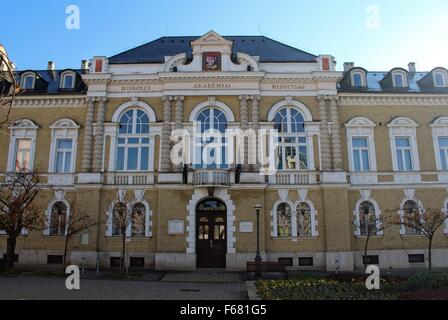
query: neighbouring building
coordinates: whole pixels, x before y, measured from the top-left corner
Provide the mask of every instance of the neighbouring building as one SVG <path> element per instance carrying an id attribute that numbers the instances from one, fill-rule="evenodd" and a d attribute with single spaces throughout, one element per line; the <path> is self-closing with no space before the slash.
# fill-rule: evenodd
<path id="1" fill-rule="evenodd" d="M 314 55 L 262 36 L 222 36 L 212 31 L 201 37 L 164 37 L 111 57 L 94 57 L 77 69 L 57 70 L 54 63 L 49 63 L 47 70 L 15 71 L 23 92 L 16 100 L 11 113 L 13 125 L 2 129 L 0 136 L 0 181 L 5 181 L 7 174 L 21 169 L 38 170 L 52 189 L 44 192 L 38 201 L 49 224 L 43 232 L 27 232 L 19 239 L 17 250 L 19 264 L 59 263 L 64 249 L 64 231 L 67 215 L 87 214 L 98 220 L 98 225 L 74 238 L 70 246 L 72 264 L 84 262 L 93 268 L 99 260 L 102 267 L 114 265 L 120 255 L 121 241 L 113 224 L 114 208 L 121 204 L 116 194 L 126 195 L 134 216 L 127 233 L 128 264 L 166 270 L 193 270 L 199 268 L 225 268 L 229 270 L 245 270 L 247 262 L 255 258 L 257 231 L 255 205 L 260 204 L 260 248 L 263 261 L 280 262 L 295 270 L 351 270 L 362 267 L 366 225 L 369 219 L 428 208 L 448 209 L 448 71 L 441 67 L 422 73 L 411 62 L 408 69 L 397 68 L 384 72 L 372 72 L 351 63 L 344 63 L 344 72 L 335 71 L 336 60 L 330 55 Z M 230 153 L 228 138 L 222 138 L 228 145 L 207 154 L 222 161 L 186 160 L 202 154 L 206 144 L 216 142 L 217 138 L 203 139 L 194 136 L 194 132 L 202 133 L 211 128 L 220 134 L 230 129 L 248 130 L 277 132 L 273 171 L 265 174 L 260 163 L 239 163 L 224 157 Z M 382 230 L 378 224 L 378 233 L 371 239 L 369 261 L 387 269 L 423 267 L 427 264 L 426 238 L 398 225 Z M 435 267 L 448 267 L 448 223 L 434 239 L 433 263 Z M 177 128 L 191 134 L 189 151 L 182 154 L 180 163 L 172 163 L 172 134 Z M 261 145 L 244 140 L 241 156 L 254 156 Z M 0 254 L 6 253 L 6 236 L 0 234 Z"/>

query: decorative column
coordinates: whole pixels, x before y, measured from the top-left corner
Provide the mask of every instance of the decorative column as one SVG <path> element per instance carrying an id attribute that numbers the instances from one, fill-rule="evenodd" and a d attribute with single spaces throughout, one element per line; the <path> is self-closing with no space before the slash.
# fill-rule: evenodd
<path id="1" fill-rule="evenodd" d="M 240 101 L 240 108 L 241 130 L 246 132 L 249 128 L 249 118 L 248 101 L 248 97 L 244 95 L 239 97 Z M 248 145 L 245 138 L 242 142 L 244 145 L 244 150 L 241 161 L 242 160 L 243 160 L 242 167 L 243 171 L 249 171 L 250 167 L 248 163 Z"/>
<path id="2" fill-rule="evenodd" d="M 331 171 L 331 155 L 330 140 L 328 126 L 328 122 L 326 102 L 324 96 L 318 96 L 319 106 L 319 115 L 321 123 L 321 134 L 320 141 L 321 155 L 322 171 Z"/>
<path id="3" fill-rule="evenodd" d="M 337 96 L 332 96 L 330 99 L 330 108 L 331 120 L 333 124 L 332 130 L 333 160 L 333 169 L 336 171 L 343 171 L 342 148 L 341 141 L 340 128 L 338 110 L 337 106 L 338 106 Z"/>
<path id="4" fill-rule="evenodd" d="M 89 97 L 87 105 L 87 111 L 85 127 L 83 147 L 81 169 L 83 173 L 87 173 L 91 172 L 92 168 L 92 160 L 93 138 L 93 126 L 95 106 L 94 97 Z"/>
<path id="5" fill-rule="evenodd" d="M 166 96 L 162 99 L 164 99 L 164 121 L 162 130 L 161 145 L 161 172 L 170 172 L 171 168 L 170 151 L 171 153 L 171 129 L 172 107 L 172 96 Z"/>
<path id="6" fill-rule="evenodd" d="M 259 138 L 258 132 L 260 128 L 260 111 L 259 109 L 261 96 L 251 96 L 252 104 L 251 114 L 252 122 L 252 128 L 254 131 L 256 135 L 256 139 L 257 143 L 253 146 L 251 144 L 251 147 L 250 152 L 255 154 L 256 156 L 257 163 L 253 165 L 252 166 L 252 170 L 255 171 L 259 171 L 260 167 L 259 163 L 258 146 L 258 136 Z"/>
<path id="7" fill-rule="evenodd" d="M 181 129 L 183 128 L 184 116 L 184 103 L 183 105 L 184 97 L 182 96 L 179 96 L 175 97 L 176 102 L 175 109 L 175 129 Z M 174 168 L 176 172 L 178 172 L 182 171 L 182 164 L 180 164 L 174 167 Z"/>
<path id="8" fill-rule="evenodd" d="M 104 126 L 106 110 L 106 104 L 107 98 L 103 97 L 99 99 L 97 120 L 97 124 L 95 136 L 95 142 L 92 168 L 94 173 L 98 173 L 102 171 L 103 156 L 104 142 Z"/>

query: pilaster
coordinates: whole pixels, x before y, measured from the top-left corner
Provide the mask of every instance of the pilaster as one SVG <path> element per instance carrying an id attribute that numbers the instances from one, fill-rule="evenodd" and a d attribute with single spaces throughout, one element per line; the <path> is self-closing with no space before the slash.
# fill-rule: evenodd
<path id="1" fill-rule="evenodd" d="M 81 169 L 83 173 L 87 173 L 91 172 L 92 168 L 92 161 L 93 139 L 93 124 L 95 112 L 95 103 L 94 98 L 89 98 L 87 104 L 87 111 L 85 127 L 84 134 L 83 149 L 82 156 Z"/>
<path id="2" fill-rule="evenodd" d="M 330 171 L 332 166 L 331 163 L 331 155 L 330 140 L 328 124 L 328 120 L 326 100 L 324 96 L 318 96 L 319 106 L 319 115 L 321 123 L 321 134 L 320 141 L 321 155 L 322 171 Z"/>
<path id="3" fill-rule="evenodd" d="M 161 172 L 171 172 L 171 162 L 170 158 L 171 146 L 171 130 L 172 108 L 172 104 L 173 96 L 166 96 L 162 99 L 164 99 L 164 121 L 162 130 L 161 145 Z"/>
<path id="4" fill-rule="evenodd" d="M 338 109 L 338 101 L 336 96 L 332 96 L 330 99 L 330 110 L 332 125 L 333 125 L 332 130 L 332 134 L 333 166 L 334 171 L 343 171 L 342 148 L 341 142 L 340 127 Z"/>
<path id="5" fill-rule="evenodd" d="M 243 95 L 239 97 L 240 101 L 240 110 L 241 126 L 241 130 L 246 132 L 249 128 L 249 117 L 248 100 L 248 96 Z M 244 151 L 242 159 L 243 163 L 242 162 L 242 167 L 243 171 L 249 171 L 250 167 L 248 161 L 248 145 L 246 140 L 245 138 L 243 142 L 244 144 Z"/>
<path id="6" fill-rule="evenodd" d="M 104 127 L 106 110 L 106 106 L 107 98 L 103 97 L 99 99 L 98 109 L 97 122 L 97 129 L 95 135 L 95 140 L 94 153 L 92 167 L 93 172 L 97 173 L 102 171 L 103 156 L 104 140 Z"/>

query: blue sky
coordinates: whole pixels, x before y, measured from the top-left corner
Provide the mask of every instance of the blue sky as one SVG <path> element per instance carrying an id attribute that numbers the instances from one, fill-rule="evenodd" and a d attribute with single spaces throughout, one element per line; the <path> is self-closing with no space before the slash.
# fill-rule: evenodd
<path id="1" fill-rule="evenodd" d="M 110 56 L 165 35 L 201 35 L 212 29 L 223 35 L 264 35 L 315 54 L 332 54 L 337 58 L 339 70 L 345 61 L 351 61 L 370 70 L 387 70 L 396 66 L 407 66 L 408 62 L 415 61 L 420 70 L 429 70 L 437 66 L 448 67 L 448 0 L 342 0 L 338 1 L 324 0 L 277 0 L 273 1 L 253 0 L 227 0 L 223 1 L 199 0 L 172 0 L 168 1 L 152 0 L 38 0 L 16 0 L 8 9 L 8 13 L 0 18 L 0 41 L 7 49 L 12 60 L 16 62 L 18 69 L 44 69 L 49 60 L 55 61 L 57 68 L 79 67 L 81 60 L 97 55 Z M 66 7 L 72 4 L 80 8 L 80 30 L 70 30 L 66 29 Z"/>

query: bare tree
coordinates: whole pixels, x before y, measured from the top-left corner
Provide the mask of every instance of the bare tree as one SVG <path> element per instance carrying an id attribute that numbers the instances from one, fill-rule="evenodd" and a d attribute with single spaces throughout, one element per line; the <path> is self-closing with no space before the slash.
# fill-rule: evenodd
<path id="1" fill-rule="evenodd" d="M 355 222 L 355 226 L 358 230 L 357 238 L 361 239 L 362 238 L 365 240 L 364 244 L 364 248 L 363 263 L 366 269 L 368 266 L 367 260 L 368 255 L 370 240 L 374 237 L 383 234 L 384 230 L 389 226 L 389 219 L 383 219 L 382 215 L 377 215 L 374 207 L 372 203 L 367 201 L 360 205 L 359 210 L 359 218 Z"/>
<path id="2" fill-rule="evenodd" d="M 70 240 L 75 236 L 85 231 L 98 224 L 99 223 L 95 221 L 88 215 L 84 215 L 76 217 L 70 212 L 68 219 L 66 227 L 65 240 L 64 252 L 63 263 L 63 269 L 64 273 L 67 266 L 67 257 Z"/>
<path id="3" fill-rule="evenodd" d="M 395 217 L 392 221 L 393 224 L 398 225 L 406 229 L 409 234 L 425 236 L 428 240 L 428 254 L 429 270 L 432 270 L 432 246 L 434 237 L 439 229 L 444 225 L 448 218 L 448 215 L 443 210 L 430 208 L 423 209 L 415 202 L 416 208 L 410 207 L 399 210 L 401 216 Z"/>
<path id="4" fill-rule="evenodd" d="M 132 211 L 130 207 L 130 204 L 126 197 L 126 192 L 122 192 L 116 189 L 115 194 L 115 203 L 112 209 L 112 236 L 120 236 L 122 241 L 122 247 L 120 261 L 120 271 L 121 275 L 124 275 L 126 271 L 126 245 L 127 231 L 132 221 Z"/>
<path id="5" fill-rule="evenodd" d="M 14 72 L 14 69 L 10 61 L 6 52 L 5 48 L 0 44 L 0 129 L 3 125 L 8 124 L 12 106 L 15 98 L 19 93 L 20 89 L 19 84 L 17 83 Z"/>
<path id="6" fill-rule="evenodd" d="M 0 182 L 0 230 L 3 230 L 7 235 L 7 250 L 5 262 L 5 269 L 10 270 L 14 268 L 14 258 L 17 239 L 24 231 L 31 230 L 42 230 L 44 223 L 44 219 L 41 214 L 42 209 L 35 204 L 36 197 L 40 194 L 42 188 L 39 174 L 33 172 L 21 171 L 20 172 L 8 174 L 3 182 Z"/>

